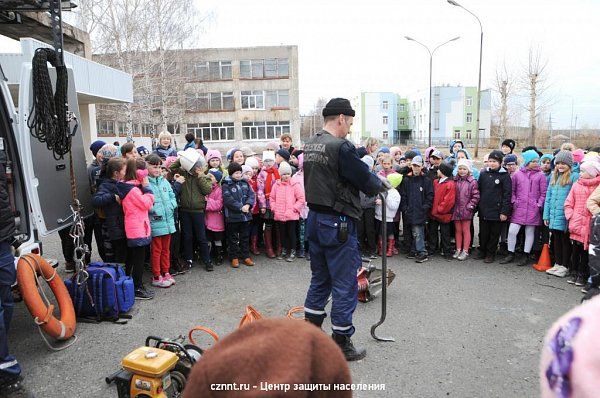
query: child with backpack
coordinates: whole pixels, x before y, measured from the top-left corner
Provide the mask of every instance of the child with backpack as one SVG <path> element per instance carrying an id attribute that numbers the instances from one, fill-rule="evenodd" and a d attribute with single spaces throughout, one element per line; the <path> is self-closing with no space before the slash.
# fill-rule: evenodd
<path id="1" fill-rule="evenodd" d="M 494 262 L 499 240 L 502 223 L 508 220 L 511 213 L 511 206 L 512 184 L 509 173 L 501 166 L 503 159 L 503 153 L 499 150 L 493 150 L 488 157 L 488 166 L 481 173 L 478 182 L 478 186 L 480 194 L 479 209 L 480 230 L 479 234 L 480 250 L 478 258 L 483 259 L 485 263 L 490 263 Z"/>
<path id="2" fill-rule="evenodd" d="M 126 163 L 124 158 L 120 157 L 112 157 L 103 166 L 101 174 L 98 181 L 98 188 L 92 197 L 92 204 L 102 215 L 104 219 L 102 224 L 103 232 L 107 246 L 107 261 L 125 264 L 127 255 L 127 245 L 124 222 L 124 216 L 120 198 L 118 192 L 117 183 L 124 178 L 126 170 Z"/>
<path id="3" fill-rule="evenodd" d="M 545 200 L 547 188 L 546 178 L 539 168 L 539 163 L 540 155 L 534 150 L 528 150 L 523 153 L 523 167 L 512 176 L 512 214 L 508 231 L 508 253 L 506 257 L 500 261 L 500 264 L 512 263 L 515 259 L 515 251 L 517 240 L 517 236 L 522 226 L 525 226 L 525 242 L 523 250 L 524 254 L 521 260 L 516 264 L 519 266 L 526 266 L 532 259 L 530 257 L 535 238 L 535 233 L 536 227 L 542 223 L 541 216 Z"/>
<path id="4" fill-rule="evenodd" d="M 270 197 L 270 206 L 274 216 L 274 220 L 278 223 L 282 245 L 282 250 L 280 254 L 277 258 L 280 260 L 284 259 L 288 262 L 294 262 L 296 255 L 296 230 L 301 210 L 305 204 L 305 194 L 302 186 L 297 180 L 292 182 L 292 170 L 290 165 L 286 162 L 281 162 L 278 170 L 281 178 L 275 184 L 272 189 Z"/>
<path id="5" fill-rule="evenodd" d="M 451 231 L 452 211 L 455 204 L 456 186 L 452 174 L 452 166 L 445 162 L 443 162 L 436 166 L 437 172 L 437 178 L 433 180 L 434 199 L 430 214 L 428 227 L 429 241 L 429 247 L 432 253 L 439 247 L 441 255 L 448 259 L 452 258 L 451 239 Z M 463 259 L 467 258 L 465 254 Z"/>
<path id="6" fill-rule="evenodd" d="M 152 238 L 151 248 L 152 280 L 152 285 L 156 287 L 167 288 L 176 283 L 170 272 L 170 257 L 171 235 L 176 232 L 175 223 L 175 214 L 177 207 L 177 202 L 175 194 L 170 184 L 163 175 L 162 165 L 162 161 L 158 155 L 154 154 L 150 154 L 146 158 L 149 186 L 154 195 L 154 204 L 149 214 L 150 219 Z"/>
<path id="7" fill-rule="evenodd" d="M 236 162 L 231 162 L 228 166 L 228 172 L 229 176 L 225 178 L 222 188 L 224 209 L 227 226 L 227 232 L 228 254 L 233 268 L 238 268 L 240 259 L 243 259 L 244 264 L 248 266 L 253 266 L 254 262 L 249 255 L 249 223 L 252 218 L 251 209 L 255 201 L 255 196 L 247 181 L 242 178 L 242 166 Z"/>
<path id="8" fill-rule="evenodd" d="M 399 208 L 401 200 L 400 194 L 397 189 L 403 179 L 403 175 L 396 173 L 391 173 L 386 178 L 392 187 L 387 192 L 386 203 L 386 216 L 385 221 L 383 218 L 382 200 L 378 197 L 375 198 L 375 228 L 378 234 L 378 240 L 383 241 L 383 239 L 387 239 L 387 248 L 386 253 L 382 253 L 382 256 L 393 257 L 393 249 L 395 244 L 394 237 L 394 218 Z M 386 236 L 381 236 L 381 227 L 384 222 L 386 223 Z M 379 177 L 383 179 L 385 177 Z"/>
<path id="9" fill-rule="evenodd" d="M 211 247 L 211 259 L 218 265 L 223 264 L 224 250 L 223 241 L 225 228 L 225 224 L 223 210 L 223 196 L 220 181 L 223 181 L 223 173 L 217 168 L 210 168 L 207 174 L 211 180 L 212 187 L 210 192 L 206 197 L 205 219 L 207 234 L 207 239 L 210 243 Z"/>
<path id="10" fill-rule="evenodd" d="M 400 186 L 402 216 L 405 223 L 404 234 L 411 233 L 413 241 L 407 258 L 414 258 L 417 263 L 422 263 L 428 260 L 428 256 L 425 247 L 425 225 L 427 220 L 427 216 L 433 204 L 434 195 L 432 182 L 424 175 L 423 171 L 424 163 L 422 157 L 417 155 L 412 159 L 411 164 L 412 171 L 410 175 L 405 175 Z"/>
<path id="11" fill-rule="evenodd" d="M 554 266 L 546 271 L 549 274 L 559 277 L 565 277 L 568 273 L 571 262 L 571 244 L 569 234 L 567 221 L 564 208 L 565 202 L 574 183 L 578 180 L 579 174 L 572 170 L 573 164 L 573 157 L 571 152 L 567 150 L 562 150 L 555 155 L 555 168 L 552 174 L 547 190 L 545 199 L 543 216 L 544 224 L 549 227 L 552 239 L 554 258 Z"/>
<path id="12" fill-rule="evenodd" d="M 149 216 L 149 211 L 153 208 L 154 200 L 148 177 L 148 172 L 145 168 L 145 162 L 141 159 L 128 159 L 124 181 L 116 183 L 123 209 L 125 230 L 127 241 L 127 249 L 126 272 L 128 276 L 132 276 L 135 287 L 135 298 L 140 299 L 150 299 L 154 298 L 154 293 L 146 289 L 143 282 L 144 263 L 146 259 L 146 251 L 152 240 Z"/>
<path id="13" fill-rule="evenodd" d="M 474 214 L 479 203 L 480 198 L 480 194 L 477 181 L 471 175 L 471 163 L 467 160 L 459 160 L 457 174 L 454 178 L 455 184 L 455 204 L 452 214 L 452 218 L 455 228 L 455 238 L 456 250 L 451 257 L 463 261 L 467 259 L 469 255 L 470 246 L 472 241 L 471 226 Z"/>
<path id="14" fill-rule="evenodd" d="M 600 164 L 596 161 L 584 161 L 580 166 L 580 173 L 579 178 L 570 191 L 565 202 L 565 216 L 569 224 L 568 226 L 572 245 L 572 254 L 571 261 L 572 267 L 570 271 L 571 275 L 566 281 L 577 286 L 584 286 L 590 274 L 588 263 L 589 258 L 588 251 L 590 240 L 591 228 L 590 224 L 592 216 L 587 207 L 587 202 L 589 198 L 595 190 L 600 184 Z"/>
<path id="15" fill-rule="evenodd" d="M 212 190 L 212 182 L 204 173 L 205 162 L 204 157 L 195 150 L 190 148 L 182 152 L 177 160 L 171 164 L 170 169 L 173 173 L 184 175 L 185 179 L 181 187 L 179 207 L 179 214 L 182 238 L 184 257 L 188 267 L 191 268 L 193 259 L 194 245 L 194 240 L 200 248 L 200 254 L 205 266 L 207 272 L 213 271 L 213 265 L 211 260 L 206 237 L 205 220 L 206 195 L 210 194 Z"/>

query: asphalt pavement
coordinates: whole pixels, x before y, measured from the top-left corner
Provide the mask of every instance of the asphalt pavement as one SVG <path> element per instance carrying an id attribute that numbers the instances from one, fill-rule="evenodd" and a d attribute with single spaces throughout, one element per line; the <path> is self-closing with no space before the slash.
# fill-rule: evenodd
<path id="1" fill-rule="evenodd" d="M 423 265 L 400 256 L 394 256 L 387 263 L 397 276 L 388 291 L 388 318 L 377 330 L 379 335 L 394 337 L 396 342 L 377 342 L 370 335 L 370 326 L 379 320 L 381 299 L 358 305 L 354 319 L 357 330 L 353 342 L 367 348 L 367 359 L 350 364 L 354 383 L 385 384 L 385 391 L 356 391 L 354 397 L 533 397 L 539 395 L 538 362 L 544 334 L 554 320 L 578 303 L 582 294 L 565 280 L 513 265 L 488 264 L 472 259 L 462 262 L 433 257 Z M 133 318 L 125 325 L 80 323 L 77 327 L 77 342 L 67 350 L 55 352 L 47 348 L 23 303 L 17 303 L 10 334 L 10 348 L 21 363 L 28 388 L 39 397 L 117 397 L 116 387 L 105 385 L 104 377 L 116 371 L 123 356 L 144 343 L 147 335 L 170 337 L 184 335 L 195 325 L 208 326 L 222 336 L 236 328 L 246 305 L 252 305 L 267 317 L 283 317 L 291 307 L 303 304 L 310 277 L 309 263 L 302 258 L 290 263 L 272 260 L 259 256 L 254 267 L 241 266 L 237 270 L 223 264 L 210 273 L 199 267 L 176 278 L 177 284 L 168 289 L 156 290 L 155 300 L 137 302 L 132 311 Z M 61 259 L 58 236 L 44 240 L 45 256 Z M 200 346 L 210 346 L 210 338 L 200 337 Z"/>

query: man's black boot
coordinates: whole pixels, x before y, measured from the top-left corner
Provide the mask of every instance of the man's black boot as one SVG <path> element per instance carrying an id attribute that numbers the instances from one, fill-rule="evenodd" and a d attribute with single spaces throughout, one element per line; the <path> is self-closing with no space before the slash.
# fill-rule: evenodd
<path id="1" fill-rule="evenodd" d="M 362 348 L 357 348 L 354 346 L 350 336 L 340 335 L 333 332 L 332 337 L 341 349 L 347 361 L 353 361 L 360 360 L 366 357 L 366 349 Z"/>

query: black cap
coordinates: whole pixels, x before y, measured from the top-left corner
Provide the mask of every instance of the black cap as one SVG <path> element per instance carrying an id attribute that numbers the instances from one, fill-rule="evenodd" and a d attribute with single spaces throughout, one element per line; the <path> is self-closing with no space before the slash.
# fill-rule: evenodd
<path id="1" fill-rule="evenodd" d="M 511 153 L 513 151 L 516 145 L 516 142 L 512 139 L 506 139 L 502 142 L 501 146 L 507 146 L 511 149 Z"/>
<path id="2" fill-rule="evenodd" d="M 290 157 L 290 154 L 288 150 L 282 148 L 278 150 L 277 150 L 276 154 L 277 154 L 284 158 L 286 162 L 289 161 Z"/>
<path id="3" fill-rule="evenodd" d="M 489 154 L 488 159 L 492 159 L 497 161 L 500 163 L 502 163 L 504 157 L 503 153 L 499 150 L 494 150 Z"/>
<path id="4" fill-rule="evenodd" d="M 439 171 L 446 177 L 451 177 L 453 173 L 453 168 L 451 165 L 446 162 L 442 162 L 439 166 Z"/>
<path id="5" fill-rule="evenodd" d="M 355 117 L 355 111 L 353 110 L 349 100 L 342 98 L 332 98 L 323 109 L 322 113 L 323 117 L 332 116 L 343 114 L 345 115 Z"/>
<path id="6" fill-rule="evenodd" d="M 241 172 L 242 170 L 242 166 L 236 162 L 230 162 L 228 166 L 228 173 L 230 176 L 234 174 L 235 172 L 239 171 Z"/>
<path id="7" fill-rule="evenodd" d="M 537 147 L 532 145 L 533 146 L 527 146 L 522 149 L 521 153 L 523 153 L 529 150 L 532 150 L 536 152 L 540 157 L 543 156 L 543 153 L 538 150 Z"/>

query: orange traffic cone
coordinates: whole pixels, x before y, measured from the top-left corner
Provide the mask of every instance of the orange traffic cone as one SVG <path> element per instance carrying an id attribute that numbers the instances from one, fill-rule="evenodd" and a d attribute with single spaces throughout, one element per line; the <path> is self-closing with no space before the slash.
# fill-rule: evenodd
<path id="1" fill-rule="evenodd" d="M 550 256 L 549 248 L 548 244 L 544 244 L 543 247 L 540 257 L 537 263 L 533 265 L 533 268 L 537 270 L 537 271 L 544 272 L 549 269 L 552 268 Z"/>

